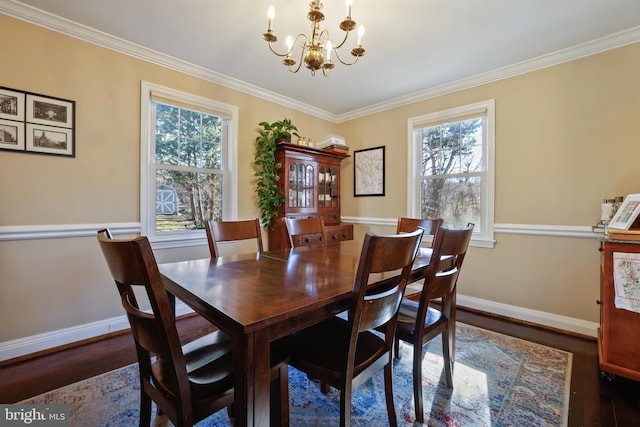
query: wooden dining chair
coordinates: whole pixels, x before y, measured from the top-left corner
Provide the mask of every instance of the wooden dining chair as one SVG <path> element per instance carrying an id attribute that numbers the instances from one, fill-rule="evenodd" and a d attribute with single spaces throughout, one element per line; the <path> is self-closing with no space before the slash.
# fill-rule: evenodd
<path id="1" fill-rule="evenodd" d="M 294 218 L 284 217 L 283 219 L 289 239 L 290 248 L 301 246 L 324 246 L 326 243 L 326 234 L 324 221 L 322 217 L 302 218 Z"/>
<path id="2" fill-rule="evenodd" d="M 249 240 L 255 240 L 256 244 L 256 252 L 263 253 L 263 243 L 260 223 L 258 219 L 253 220 L 223 221 L 207 221 L 206 226 L 206 231 L 211 257 L 214 258 L 220 256 L 220 243 L 227 242 L 235 242 Z"/>
<path id="3" fill-rule="evenodd" d="M 380 370 L 384 369 L 385 395 L 390 426 L 397 426 L 392 383 L 392 347 L 398 308 L 420 243 L 422 229 L 411 233 L 396 235 L 377 235 L 366 233 L 362 248 L 357 273 L 355 277 L 347 319 L 335 316 L 296 333 L 288 338 L 291 355 L 291 365 L 307 373 L 309 378 L 321 381 L 340 390 L 340 426 L 349 426 L 351 422 L 351 392 Z M 379 327 L 384 327 L 384 337 L 374 334 L 372 330 Z"/>
<path id="4" fill-rule="evenodd" d="M 422 372 L 423 346 L 431 340 L 441 335 L 446 382 L 448 387 L 453 388 L 452 374 L 455 357 L 455 321 L 456 283 L 473 233 L 473 224 L 461 229 L 440 227 L 435 235 L 431 260 L 426 270 L 424 286 L 418 302 L 404 297 L 401 303 L 397 320 L 396 339 L 413 344 L 413 382 L 416 420 L 424 423 L 422 384 Z M 435 301 L 439 301 L 439 310 L 430 305 Z M 396 357 L 400 357 L 399 346 L 396 346 Z"/>
<path id="5" fill-rule="evenodd" d="M 402 233 L 414 231 L 419 227 L 424 230 L 424 236 L 432 236 L 433 239 L 444 220 L 440 218 L 428 219 L 415 218 L 407 217 L 398 217 L 396 233 Z M 417 300 L 419 299 L 421 290 L 424 282 L 423 278 L 416 278 L 419 279 L 408 284 L 404 295 L 409 298 Z M 434 243 L 432 239 L 431 244 Z"/>
<path id="6" fill-rule="evenodd" d="M 182 345 L 176 328 L 174 314 L 148 239 L 142 236 L 131 239 L 113 239 L 107 229 L 98 231 L 98 240 L 109 269 L 117 287 L 131 327 L 138 358 L 140 381 L 140 425 L 149 426 L 151 414 L 151 402 L 155 402 L 159 410 L 176 426 L 190 426 L 226 407 L 229 411 L 234 400 L 233 343 L 228 335 L 220 330 L 215 331 Z M 287 411 L 281 415 L 280 425 L 288 425 L 288 354 L 280 353 L 280 358 L 272 353 L 272 378 L 276 384 L 280 401 L 287 403 Z M 138 304 L 134 287 L 145 291 L 150 305 L 150 312 L 141 310 Z"/>

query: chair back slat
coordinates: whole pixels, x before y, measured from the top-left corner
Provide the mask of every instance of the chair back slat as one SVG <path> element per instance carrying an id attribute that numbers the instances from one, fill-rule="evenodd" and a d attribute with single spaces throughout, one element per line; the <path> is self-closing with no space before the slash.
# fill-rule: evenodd
<path id="1" fill-rule="evenodd" d="M 430 278 L 429 285 L 428 294 L 431 300 L 439 298 L 445 298 L 453 292 L 459 273 L 458 267 L 454 267 L 438 273 Z"/>
<path id="2" fill-rule="evenodd" d="M 163 329 L 160 320 L 152 314 L 143 311 L 133 305 L 130 300 L 130 295 L 127 291 L 121 295 L 121 302 L 126 312 L 134 338 L 139 345 L 145 350 L 150 353 L 157 354 L 166 354 L 168 344 L 166 339 L 157 339 Z"/>
<path id="3" fill-rule="evenodd" d="M 206 230 L 211 256 L 213 258 L 220 256 L 220 248 L 218 244 L 222 242 L 228 242 L 255 239 L 256 243 L 256 252 L 263 252 L 263 242 L 259 219 L 252 220 L 224 221 L 207 221 L 206 226 Z"/>
<path id="4" fill-rule="evenodd" d="M 399 217 L 398 220 L 396 233 L 403 233 L 415 231 L 419 227 L 423 229 L 425 235 L 435 236 L 435 235 L 442 224 L 444 219 L 439 218 L 429 219 L 425 219 L 405 217 Z"/>
<path id="5" fill-rule="evenodd" d="M 406 286 L 406 282 L 403 281 L 387 291 L 375 294 L 365 296 L 362 317 L 358 329 L 359 332 L 374 329 L 389 322 L 396 314 L 401 301 L 403 293 L 402 289 Z"/>

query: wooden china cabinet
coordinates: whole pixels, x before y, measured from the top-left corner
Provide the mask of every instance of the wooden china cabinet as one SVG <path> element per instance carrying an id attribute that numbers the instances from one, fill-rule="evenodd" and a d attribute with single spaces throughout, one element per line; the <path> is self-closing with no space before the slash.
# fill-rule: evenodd
<path id="1" fill-rule="evenodd" d="M 340 200 L 340 168 L 342 160 L 349 155 L 290 143 L 279 143 L 275 154 L 276 162 L 283 165 L 279 170 L 280 184 L 287 200 L 280 209 L 278 218 L 273 219 L 274 226 L 269 229 L 269 249 L 280 249 L 289 247 L 288 239 L 282 219 L 284 217 L 302 218 L 307 217 L 322 217 L 325 223 L 327 239 L 340 240 L 353 240 L 353 225 L 341 223 Z"/>
<path id="2" fill-rule="evenodd" d="M 622 271 L 616 272 L 622 280 L 626 280 L 637 293 L 637 284 L 640 279 L 640 272 L 636 266 L 640 261 L 631 257 L 640 255 L 640 241 L 625 241 L 609 239 L 603 239 L 601 243 L 600 294 L 600 325 L 598 332 L 599 365 L 603 379 L 610 380 L 616 375 L 622 376 L 640 382 L 640 312 L 632 311 L 617 306 L 616 299 L 614 254 L 620 257 L 631 255 L 630 260 L 621 265 Z"/>

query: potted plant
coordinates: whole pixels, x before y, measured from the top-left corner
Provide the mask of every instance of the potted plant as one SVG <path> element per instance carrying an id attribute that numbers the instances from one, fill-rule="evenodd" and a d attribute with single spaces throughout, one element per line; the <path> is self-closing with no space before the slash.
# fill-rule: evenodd
<path id="1" fill-rule="evenodd" d="M 257 167 L 257 172 L 253 175 L 257 177 L 256 190 L 258 198 L 258 206 L 261 212 L 261 224 L 265 227 L 269 227 L 273 226 L 272 219 L 278 216 L 279 209 L 282 204 L 286 202 L 286 198 L 283 190 L 278 185 L 279 177 L 277 173 L 280 168 L 282 168 L 282 164 L 275 161 L 275 153 L 278 142 L 290 142 L 292 135 L 298 137 L 297 127 L 293 125 L 290 119 L 285 118 L 274 123 L 262 122 L 258 124 L 263 128 L 259 130 L 259 135 L 256 139 L 256 152 L 254 162 Z"/>

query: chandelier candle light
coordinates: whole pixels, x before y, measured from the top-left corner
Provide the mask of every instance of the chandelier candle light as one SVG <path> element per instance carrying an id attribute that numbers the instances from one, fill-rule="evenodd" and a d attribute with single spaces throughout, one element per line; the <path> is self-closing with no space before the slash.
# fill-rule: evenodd
<path id="1" fill-rule="evenodd" d="M 274 54 L 280 57 L 284 57 L 283 64 L 287 66 L 290 72 L 297 73 L 300 69 L 303 62 L 313 76 L 317 70 L 322 69 L 323 75 L 327 76 L 334 65 L 331 61 L 332 50 L 339 62 L 345 65 L 354 65 L 362 55 L 366 52 L 361 43 L 364 32 L 364 26 L 359 26 L 356 46 L 350 52 L 356 58 L 350 63 L 341 58 L 339 50 L 346 42 L 351 31 L 356 27 L 356 23 L 351 17 L 351 10 L 352 0 L 346 0 L 347 8 L 347 16 L 340 24 L 340 29 L 345 32 L 344 39 L 338 44 L 333 44 L 328 30 L 320 30 L 320 23 L 326 18 L 320 10 L 324 7 L 320 0 L 313 0 L 309 5 L 309 10 L 307 17 L 311 22 L 311 37 L 304 34 L 298 34 L 294 41 L 290 35 L 286 38 L 287 51 L 283 54 L 274 50 L 272 43 L 278 40 L 272 29 L 275 11 L 272 5 L 268 11 L 268 30 L 263 35 L 263 39 L 268 42 L 269 48 Z M 292 58 L 294 47 L 299 43 L 301 47 L 300 58 L 299 62 Z"/>

